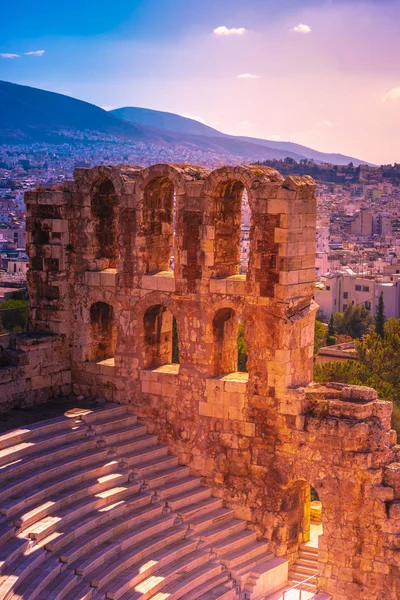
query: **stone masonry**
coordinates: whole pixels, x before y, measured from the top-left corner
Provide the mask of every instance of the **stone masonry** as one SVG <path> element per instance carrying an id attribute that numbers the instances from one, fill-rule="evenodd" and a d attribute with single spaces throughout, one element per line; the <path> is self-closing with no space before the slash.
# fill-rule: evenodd
<path id="1" fill-rule="evenodd" d="M 147 168 L 128 166 L 76 169 L 74 181 L 67 182 L 62 191 L 46 190 L 26 193 L 30 308 L 29 335 L 14 337 L 3 353 L 10 357 L 9 364 L 0 368 L 0 392 L 3 408 L 22 402 L 37 402 L 67 390 L 127 404 L 193 473 L 198 475 L 266 540 L 275 554 L 296 560 L 300 544 L 309 538 L 311 484 L 322 502 L 323 534 L 319 540 L 318 590 L 332 595 L 332 599 L 393 600 L 400 597 L 400 447 L 390 426 L 391 404 L 378 400 L 374 389 L 312 384 L 313 362 L 315 262 L 316 201 L 314 181 L 308 177 L 284 177 L 268 167 L 223 167 L 212 172 L 193 165 L 157 165 Z M 241 197 L 246 188 L 251 211 L 250 254 L 247 275 L 240 275 Z M 239 322 L 243 322 L 247 347 L 247 373 L 237 373 L 237 334 Z M 44 342 L 43 361 L 34 358 L 35 376 L 29 373 L 33 347 L 37 353 Z M 172 255 L 175 271 L 169 270 Z"/>

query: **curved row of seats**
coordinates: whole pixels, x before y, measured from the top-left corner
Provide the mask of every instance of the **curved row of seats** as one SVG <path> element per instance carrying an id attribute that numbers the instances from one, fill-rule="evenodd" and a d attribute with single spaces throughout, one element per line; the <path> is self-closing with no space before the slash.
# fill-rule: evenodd
<path id="1" fill-rule="evenodd" d="M 257 541 L 254 532 L 246 529 L 246 522 L 233 518 L 233 510 L 224 507 L 221 499 L 212 496 L 210 488 L 201 485 L 200 479 L 189 475 L 189 467 L 179 465 L 177 457 L 169 455 L 167 447 L 158 444 L 157 436 L 148 433 L 126 406 L 110 405 L 105 408 L 61 417 L 10 432 L 0 437 L 0 600 L 84 600 L 88 599 L 135 600 L 219 600 L 239 599 L 240 591 L 246 590 L 251 599 L 260 566 L 272 559 L 266 543 Z"/>

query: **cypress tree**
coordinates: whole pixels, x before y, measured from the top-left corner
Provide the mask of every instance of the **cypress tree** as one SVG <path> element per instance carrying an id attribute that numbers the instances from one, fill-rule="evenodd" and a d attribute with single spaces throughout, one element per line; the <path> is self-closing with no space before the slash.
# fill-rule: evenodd
<path id="1" fill-rule="evenodd" d="M 376 312 L 375 325 L 375 330 L 378 335 L 383 339 L 385 334 L 384 327 L 386 319 L 384 312 L 384 307 L 383 292 L 381 292 L 378 302 L 377 313 Z"/>

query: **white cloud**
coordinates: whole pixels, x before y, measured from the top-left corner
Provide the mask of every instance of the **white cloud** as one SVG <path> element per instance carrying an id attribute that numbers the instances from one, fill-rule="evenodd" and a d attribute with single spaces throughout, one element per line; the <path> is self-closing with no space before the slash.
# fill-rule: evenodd
<path id="1" fill-rule="evenodd" d="M 16 58 L 20 56 L 19 54 L 5 53 L 0 53 L 0 56 L 1 58 L 10 59 Z"/>
<path id="2" fill-rule="evenodd" d="M 298 33 L 307 34 L 311 32 L 311 27 L 308 25 L 300 23 L 291 29 L 291 31 Z"/>
<path id="3" fill-rule="evenodd" d="M 25 52 L 24 54 L 27 56 L 42 56 L 45 52 L 45 50 L 35 50 L 37 51 L 33 51 Z"/>
<path id="4" fill-rule="evenodd" d="M 331 128 L 333 127 L 333 123 L 329 120 L 322 120 L 317 123 L 316 126 L 320 128 Z"/>
<path id="5" fill-rule="evenodd" d="M 397 87 L 393 88 L 387 92 L 385 94 L 382 99 L 383 102 L 390 101 L 399 100 L 400 98 L 400 87 Z"/>
<path id="6" fill-rule="evenodd" d="M 196 116 L 185 113 L 181 115 L 183 116 L 183 117 L 197 121 L 203 124 L 206 124 L 206 122 L 202 117 L 198 116 Z"/>
<path id="7" fill-rule="evenodd" d="M 259 79 L 262 77 L 259 75 L 248 73 L 244 73 L 237 76 L 237 77 L 241 79 Z"/>
<path id="8" fill-rule="evenodd" d="M 242 35 L 246 32 L 246 29 L 242 27 L 236 28 L 229 28 L 225 26 L 219 26 L 213 30 L 213 33 L 220 36 Z"/>

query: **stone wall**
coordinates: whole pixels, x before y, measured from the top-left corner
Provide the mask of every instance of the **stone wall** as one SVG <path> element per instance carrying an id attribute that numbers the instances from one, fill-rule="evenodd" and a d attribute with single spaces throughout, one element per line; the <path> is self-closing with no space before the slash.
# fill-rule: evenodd
<path id="1" fill-rule="evenodd" d="M 400 565 L 400 483 L 399 448 L 390 425 L 391 404 L 376 400 L 375 390 L 338 386 L 324 387 L 311 384 L 313 364 L 315 261 L 316 202 L 314 181 L 308 177 L 284 177 L 267 167 L 224 167 L 213 172 L 191 165 L 157 165 L 144 169 L 132 166 L 79 169 L 64 190 L 27 193 L 31 333 L 46 332 L 54 342 L 53 359 L 71 376 L 72 388 L 77 394 L 106 396 L 110 400 L 131 404 L 153 432 L 219 495 L 267 541 L 275 553 L 296 559 L 299 544 L 309 538 L 310 484 L 316 489 L 323 504 L 322 517 L 324 532 L 320 544 L 318 587 L 338 600 L 349 598 L 391 600 L 400 597 L 399 569 Z M 240 198 L 246 188 L 251 211 L 250 254 L 247 276 L 239 274 Z M 247 373 L 237 373 L 236 333 L 242 321 L 248 354 Z M 178 335 L 180 364 L 172 363 L 173 349 Z M 169 268 L 173 257 L 174 271 Z"/>

